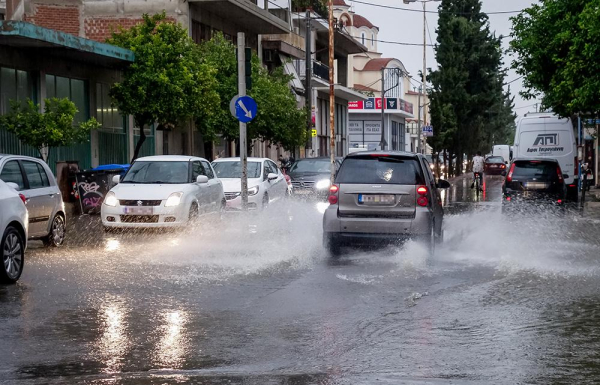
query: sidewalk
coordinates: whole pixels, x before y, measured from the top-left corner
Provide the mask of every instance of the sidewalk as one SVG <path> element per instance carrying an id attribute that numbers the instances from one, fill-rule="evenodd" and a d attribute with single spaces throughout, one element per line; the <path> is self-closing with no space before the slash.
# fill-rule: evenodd
<path id="1" fill-rule="evenodd" d="M 584 216 L 589 217 L 600 218 L 600 188 L 592 187 L 590 190 L 586 192 L 585 202 L 584 209 Z"/>

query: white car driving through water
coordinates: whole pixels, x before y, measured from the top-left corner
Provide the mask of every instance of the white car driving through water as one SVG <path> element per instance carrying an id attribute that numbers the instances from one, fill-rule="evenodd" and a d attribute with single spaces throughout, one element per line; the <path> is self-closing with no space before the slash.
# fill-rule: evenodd
<path id="1" fill-rule="evenodd" d="M 102 223 L 106 229 L 118 227 L 174 227 L 183 226 L 203 215 L 210 214 L 219 214 L 224 210 L 226 202 L 221 181 L 215 175 L 213 168 L 207 160 L 202 158 L 187 156 L 164 155 L 143 157 L 135 161 L 122 179 L 115 175 L 114 182 L 119 183 L 106 194 L 101 210 Z"/>
<path id="2" fill-rule="evenodd" d="M 28 223 L 28 212 L 25 205 L 26 197 L 16 191 L 19 185 L 11 182 L 5 183 L 0 179 L 0 254 L 1 258 L 0 271 L 0 283 L 14 283 L 18 280 L 22 273 L 24 264 L 24 255 L 27 243 Z"/>
<path id="3" fill-rule="evenodd" d="M 288 186 L 285 177 L 274 162 L 270 159 L 266 158 L 255 158 L 251 157 L 247 159 L 248 191 L 248 209 L 264 209 L 272 202 L 282 199 L 288 194 Z M 227 201 L 227 209 L 233 211 L 241 209 L 241 181 L 242 167 L 240 158 L 221 158 L 213 162 L 213 166 L 217 176 L 223 183 L 225 194 Z"/>

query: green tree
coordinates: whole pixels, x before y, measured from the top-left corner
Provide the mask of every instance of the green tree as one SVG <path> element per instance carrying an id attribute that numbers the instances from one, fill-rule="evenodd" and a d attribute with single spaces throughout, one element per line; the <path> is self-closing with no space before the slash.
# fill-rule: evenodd
<path id="1" fill-rule="evenodd" d="M 247 93 L 257 101 L 258 111 L 256 118 L 247 125 L 247 135 L 249 144 L 255 139 L 276 143 L 290 150 L 305 143 L 305 131 L 306 111 L 298 109 L 296 99 L 289 86 L 291 76 L 284 74 L 283 69 L 279 68 L 270 73 L 262 67 L 257 56 L 253 54 L 252 59 L 252 71 L 253 87 Z M 237 63 L 235 46 L 224 38 L 222 34 L 216 34 L 211 40 L 200 44 L 200 58 L 206 64 L 218 68 L 216 76 L 218 86 L 217 90 L 221 98 L 220 105 L 211 112 L 211 116 L 199 115 L 196 121 L 197 126 L 202 132 L 205 139 L 214 140 L 220 134 L 226 140 L 237 140 L 239 136 L 239 125 L 237 120 L 230 115 L 230 100 L 237 94 Z"/>
<path id="2" fill-rule="evenodd" d="M 143 15 L 143 22 L 127 30 L 121 28 L 108 39 L 108 43 L 132 50 L 135 54 L 135 62 L 124 70 L 123 80 L 113 85 L 110 93 L 115 104 L 123 114 L 132 115 L 136 124 L 140 129 L 140 137 L 136 145 L 133 160 L 137 158 L 140 150 L 146 138 L 144 127 L 157 122 L 159 127 L 170 128 L 199 115 L 211 119 L 213 107 L 221 102 L 217 92 L 216 69 L 200 59 L 198 47 L 188 35 L 187 30 L 180 25 L 168 20 L 164 12 L 153 16 Z"/>
<path id="3" fill-rule="evenodd" d="M 85 122 L 74 124 L 74 118 L 78 111 L 74 103 L 67 98 L 60 99 L 56 98 L 52 98 L 44 100 L 44 113 L 40 112 L 42 107 L 28 99 L 25 103 L 11 100 L 11 111 L 7 114 L 0 117 L 0 127 L 16 135 L 22 143 L 36 148 L 43 160 L 47 163 L 49 148 L 67 146 L 88 141 L 91 130 L 99 128 L 100 124 L 93 118 Z"/>
<path id="4" fill-rule="evenodd" d="M 432 122 L 435 128 L 435 136 L 432 142 L 435 152 L 446 151 L 456 159 L 454 173 L 461 175 L 464 153 L 469 157 L 477 151 L 487 152 L 492 144 L 499 144 L 508 139 L 502 132 L 509 131 L 514 118 L 512 111 L 512 100 L 509 94 L 503 91 L 503 85 L 506 74 L 502 60 L 501 37 L 497 37 L 490 29 L 487 15 L 481 11 L 481 0 L 444 0 L 440 6 L 437 44 L 435 48 L 439 69 L 429 75 L 433 87 L 428 91 L 431 102 L 430 106 Z"/>
<path id="5" fill-rule="evenodd" d="M 511 47 L 516 57 L 512 64 L 516 72 L 524 77 L 523 83 L 525 88 L 521 95 L 529 99 L 541 96 L 542 106 L 550 109 L 562 116 L 568 117 L 578 113 L 597 115 L 600 109 L 600 0 L 541 0 L 538 4 L 534 4 L 512 19 L 513 25 Z"/>

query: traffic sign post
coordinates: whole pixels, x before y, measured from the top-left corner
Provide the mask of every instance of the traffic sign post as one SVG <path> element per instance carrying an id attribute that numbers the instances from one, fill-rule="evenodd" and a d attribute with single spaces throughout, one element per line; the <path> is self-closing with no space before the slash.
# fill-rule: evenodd
<path id="1" fill-rule="evenodd" d="M 240 157 L 242 165 L 241 188 L 242 210 L 247 212 L 248 206 L 248 191 L 247 168 L 247 156 L 246 121 L 243 121 L 238 118 L 240 121 L 239 125 L 240 129 Z M 246 95 L 245 58 L 245 32 L 237 32 L 238 56 L 238 92 L 239 98 L 235 101 L 235 116 L 238 117 L 238 102 L 236 102 Z"/>
<path id="2" fill-rule="evenodd" d="M 253 98 L 246 96 L 241 96 L 236 99 L 234 104 L 235 116 L 239 121 L 243 123 L 247 123 L 251 121 L 256 117 L 257 109 L 257 105 Z"/>

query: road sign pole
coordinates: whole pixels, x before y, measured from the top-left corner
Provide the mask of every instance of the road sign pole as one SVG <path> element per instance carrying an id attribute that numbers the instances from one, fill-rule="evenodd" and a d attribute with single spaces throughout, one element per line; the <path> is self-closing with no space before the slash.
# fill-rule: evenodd
<path id="1" fill-rule="evenodd" d="M 242 165 L 241 189 L 242 207 L 242 211 L 247 211 L 248 205 L 248 197 L 247 164 L 247 152 L 246 123 L 240 121 L 239 125 L 240 129 L 240 136 L 239 140 L 240 148 L 240 157 Z M 240 98 L 246 95 L 245 68 L 245 32 L 237 32 L 238 58 L 238 94 Z"/>

